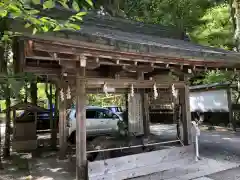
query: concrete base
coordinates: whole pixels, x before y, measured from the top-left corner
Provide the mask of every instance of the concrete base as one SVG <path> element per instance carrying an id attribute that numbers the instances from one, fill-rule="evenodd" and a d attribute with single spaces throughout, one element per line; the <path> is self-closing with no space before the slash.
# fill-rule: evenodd
<path id="1" fill-rule="evenodd" d="M 37 140 L 32 140 L 20 141 L 14 140 L 12 143 L 12 147 L 14 151 L 29 151 L 36 150 L 37 148 Z"/>
<path id="2" fill-rule="evenodd" d="M 119 180 L 128 179 L 143 180 L 147 179 L 156 180 L 162 179 L 177 180 L 188 180 L 208 175 L 213 173 L 231 168 L 237 167 L 239 164 L 220 161 L 217 161 L 205 158 L 196 162 L 194 158 L 194 151 L 193 146 L 184 146 L 186 147 L 181 147 L 139 154 L 116 158 L 101 161 L 89 162 L 89 180 L 100 180 L 104 179 L 109 180 Z"/>

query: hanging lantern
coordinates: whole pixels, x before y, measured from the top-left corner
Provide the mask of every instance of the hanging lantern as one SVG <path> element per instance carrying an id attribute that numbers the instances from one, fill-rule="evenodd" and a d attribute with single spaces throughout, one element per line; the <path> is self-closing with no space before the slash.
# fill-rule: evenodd
<path id="1" fill-rule="evenodd" d="M 67 99 L 71 99 L 71 90 L 69 86 L 68 87 L 67 92 L 66 97 L 67 95 Z"/>
<path id="2" fill-rule="evenodd" d="M 108 95 L 107 88 L 108 90 L 107 86 L 107 85 L 108 84 L 104 83 L 103 88 L 103 92 L 107 95 Z"/>
<path id="3" fill-rule="evenodd" d="M 176 85 L 172 84 L 172 93 L 173 97 L 177 98 L 178 94 L 178 92 L 175 88 L 175 86 Z"/>
<path id="4" fill-rule="evenodd" d="M 156 83 L 154 83 L 153 90 L 154 99 L 157 99 L 158 95 L 159 95 L 157 89 Z"/>
<path id="5" fill-rule="evenodd" d="M 132 83 L 131 88 L 131 93 L 130 91 L 131 97 L 134 97 L 134 88 Z"/>
<path id="6" fill-rule="evenodd" d="M 61 101 L 64 101 L 64 93 L 62 88 L 60 91 L 60 97 Z"/>

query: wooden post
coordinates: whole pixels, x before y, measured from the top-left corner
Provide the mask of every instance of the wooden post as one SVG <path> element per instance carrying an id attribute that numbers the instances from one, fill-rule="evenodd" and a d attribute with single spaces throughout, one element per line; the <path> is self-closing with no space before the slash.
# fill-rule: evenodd
<path id="1" fill-rule="evenodd" d="M 127 123 L 127 127 L 129 125 L 128 121 L 129 117 L 128 118 L 129 114 L 128 108 L 129 110 L 128 105 L 128 93 L 125 93 L 125 109 L 126 107 L 125 112 L 124 121 L 125 119 Z"/>
<path id="2" fill-rule="evenodd" d="M 67 146 L 67 140 L 66 123 L 66 91 L 65 82 L 64 84 L 62 79 L 61 86 L 62 90 L 64 94 L 64 99 L 60 99 L 59 108 L 59 140 L 60 150 L 59 157 L 60 159 L 64 159 L 66 154 Z M 60 87 L 55 87 L 58 88 Z"/>
<path id="3" fill-rule="evenodd" d="M 149 111 L 148 102 L 148 94 L 145 94 L 145 89 L 140 89 L 141 103 L 142 109 L 143 123 L 144 137 L 147 138 L 150 134 L 149 119 L 148 114 L 149 116 L 148 109 Z M 138 72 L 138 80 L 144 80 L 144 73 L 142 72 Z"/>
<path id="4" fill-rule="evenodd" d="M 85 76 L 85 67 L 80 67 L 78 73 L 77 71 L 76 80 L 76 180 L 87 180 L 88 178 L 88 168 L 86 150 L 86 88 L 86 83 L 84 78 Z"/>
<path id="5" fill-rule="evenodd" d="M 179 94 L 181 109 L 182 129 L 183 127 L 183 141 L 184 145 L 190 145 L 191 143 L 191 115 L 190 108 L 189 91 L 189 86 L 186 84 L 183 89 L 182 87 L 179 92 L 180 92 Z M 181 77 L 180 80 L 184 79 L 184 77 Z"/>
<path id="6" fill-rule="evenodd" d="M 229 113 L 229 123 L 233 124 L 232 125 L 233 131 L 236 131 L 236 123 L 234 118 L 233 117 L 232 103 L 231 92 L 231 87 L 228 87 L 227 92 L 228 103 Z"/>
<path id="7" fill-rule="evenodd" d="M 144 130 L 143 128 L 144 132 L 144 136 L 147 137 L 150 135 L 149 120 L 149 115 L 148 110 L 149 112 L 148 101 L 148 94 L 145 94 L 143 89 L 142 91 L 141 89 L 141 93 L 142 107 L 143 122 Z"/>
<path id="8" fill-rule="evenodd" d="M 124 94 L 125 98 L 125 105 L 126 111 L 128 114 L 128 93 L 126 93 Z"/>

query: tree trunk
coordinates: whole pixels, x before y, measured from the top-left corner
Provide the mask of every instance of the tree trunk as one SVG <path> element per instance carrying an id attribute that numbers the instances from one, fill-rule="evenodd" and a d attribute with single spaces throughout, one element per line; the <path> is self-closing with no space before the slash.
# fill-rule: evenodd
<path id="1" fill-rule="evenodd" d="M 233 6 L 235 9 L 235 21 L 236 23 L 235 36 L 236 45 L 238 52 L 240 48 L 240 0 L 236 0 L 233 2 Z"/>
<path id="2" fill-rule="evenodd" d="M 5 101 L 6 107 L 6 122 L 5 133 L 5 137 L 4 150 L 3 155 L 5 158 L 10 156 L 10 141 L 11 131 L 10 133 L 11 129 L 10 125 L 11 123 L 11 118 L 10 107 L 11 103 L 10 96 L 10 89 L 8 85 L 7 86 L 5 89 L 6 103 Z"/>
<path id="3" fill-rule="evenodd" d="M 59 103 L 59 89 L 56 85 L 55 94 L 55 104 L 54 115 L 55 113 L 54 119 L 54 123 L 55 121 L 54 126 L 55 130 L 57 131 L 58 127 L 59 111 L 58 113 Z"/>
<path id="4" fill-rule="evenodd" d="M 10 91 L 9 83 L 8 79 L 5 80 L 4 91 L 5 96 L 6 112 L 6 118 L 5 137 L 4 148 L 3 155 L 5 158 L 10 156 L 10 145 L 11 127 L 10 128 L 11 121 L 11 112 L 10 108 L 11 104 L 10 94 L 11 90 Z M 4 51 L 4 59 L 2 65 L 2 72 L 6 74 L 6 77 L 8 74 L 8 67 L 7 65 L 10 58 L 11 45 L 9 44 L 5 44 Z"/>
<path id="5" fill-rule="evenodd" d="M 1 133 L 2 135 L 1 130 L 1 126 L 0 129 L 0 169 L 4 168 L 3 167 L 2 162 L 2 148 L 3 148 L 2 144 L 2 140 Z M 2 72 L 2 66 L 4 59 L 4 50 L 1 46 L 0 49 L 0 72 Z M 0 121 L 0 126 L 2 123 L 2 121 Z M 3 88 L 2 85 L 1 88 Z"/>
<path id="6" fill-rule="evenodd" d="M 57 141 L 57 135 L 56 128 L 54 126 L 55 122 L 55 118 L 53 118 L 53 100 L 52 102 L 53 98 L 52 100 L 53 96 L 52 97 L 53 93 L 52 84 L 51 82 L 50 85 L 49 91 L 51 92 L 48 92 L 48 83 L 46 83 L 45 89 L 46 95 L 47 95 L 50 108 L 50 112 L 49 116 L 50 120 L 51 138 L 51 145 L 53 149 L 56 149 Z"/>
<path id="7" fill-rule="evenodd" d="M 53 86 L 51 82 L 50 84 L 50 97 L 49 95 L 50 99 L 49 103 L 50 107 L 50 113 L 51 111 L 50 115 L 51 131 L 51 144 L 53 149 L 56 149 L 57 142 L 56 141 L 57 139 L 57 135 L 55 125 L 55 118 L 53 118 Z"/>
<path id="8" fill-rule="evenodd" d="M 230 11 L 232 23 L 233 23 L 233 29 L 235 33 L 236 27 L 236 23 L 235 14 L 235 10 L 233 6 L 233 1 L 235 0 L 229 0 Z"/>
<path id="9" fill-rule="evenodd" d="M 31 96 L 31 102 L 35 105 L 37 105 L 37 97 L 38 99 L 37 94 L 37 89 L 38 91 L 37 86 L 37 82 L 31 82 L 30 86 Z"/>
<path id="10" fill-rule="evenodd" d="M 25 91 L 24 102 L 27 103 L 28 97 L 28 91 L 27 82 L 25 82 L 24 89 Z"/>
<path id="11" fill-rule="evenodd" d="M 0 127 L 0 170 L 3 169 L 2 160 L 2 138 L 1 133 L 2 135 L 1 129 Z"/>

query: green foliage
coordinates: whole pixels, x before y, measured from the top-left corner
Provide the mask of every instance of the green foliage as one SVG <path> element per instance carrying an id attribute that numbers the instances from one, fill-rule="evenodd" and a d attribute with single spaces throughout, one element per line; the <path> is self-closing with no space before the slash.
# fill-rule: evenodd
<path id="1" fill-rule="evenodd" d="M 206 45 L 211 46 L 217 47 L 225 49 L 232 49 L 233 45 L 233 36 L 234 32 L 233 31 L 233 27 L 230 15 L 230 9 L 228 4 L 222 4 L 209 9 L 208 9 L 204 16 L 200 19 L 203 22 L 198 26 L 197 26 L 191 34 L 192 36 L 198 43 Z"/>
<path id="2" fill-rule="evenodd" d="M 223 83 L 230 82 L 230 81 L 233 77 L 234 76 L 232 72 L 227 72 L 218 70 L 216 71 L 212 70 L 214 71 L 210 71 L 206 72 L 203 79 L 197 80 L 193 83 L 196 84 L 208 84 L 219 83 Z"/>
<path id="3" fill-rule="evenodd" d="M 124 106 L 125 102 L 124 95 L 120 94 L 107 94 L 109 95 L 101 94 L 88 94 L 88 103 L 89 105 L 102 106 L 108 106 L 113 105 L 120 106 Z"/>
<path id="4" fill-rule="evenodd" d="M 86 15 L 86 11 L 79 12 L 82 7 L 86 8 L 86 4 L 92 6 L 92 2 L 89 0 L 84 0 L 80 2 L 73 0 L 74 1 L 66 0 L 45 0 L 43 4 L 41 0 L 0 0 L 0 45 L 3 45 L 0 47 L 1 59 L 1 71 L 5 75 L 1 74 L 0 79 L 1 86 L 0 93 L 3 98 L 6 94 L 6 90 L 11 89 L 10 94 L 11 97 L 18 98 L 20 101 L 25 96 L 26 92 L 29 88 L 29 82 L 36 81 L 36 78 L 33 74 L 25 73 L 14 74 L 13 69 L 12 44 L 12 38 L 21 34 L 18 32 L 12 32 L 9 26 L 11 19 L 19 20 L 25 23 L 25 28 L 31 28 L 34 35 L 38 32 L 58 31 L 64 29 L 75 30 L 79 30 L 80 28 L 78 21 L 82 21 L 82 16 Z M 74 10 L 75 14 L 71 15 L 68 17 L 62 17 L 66 20 L 53 19 L 50 15 L 45 15 L 44 11 L 53 9 L 59 4 L 63 7 L 68 9 L 70 8 Z M 7 61 L 6 65 L 3 66 L 5 60 Z M 73 3 L 69 7 L 69 2 Z M 23 87 L 28 87 L 24 89 L 23 91 Z"/>
<path id="5" fill-rule="evenodd" d="M 206 0 L 155 0 L 149 1 L 143 0 L 138 2 L 134 1 L 128 1 L 129 3 L 129 7 L 134 7 L 128 12 L 128 16 L 133 17 L 134 19 L 146 22 L 158 24 L 168 25 L 172 25 L 178 27 L 179 30 L 183 30 L 187 29 L 190 30 L 199 23 L 199 17 L 200 17 L 204 14 L 205 10 L 211 6 L 213 4 Z"/>
<path id="6" fill-rule="evenodd" d="M 85 7 L 84 3 L 86 3 L 92 7 L 92 3 L 90 0 L 86 0 L 79 2 L 75 0 L 72 1 L 72 4 L 69 8 L 69 0 L 47 0 L 43 3 L 39 0 L 2 0 L 0 3 L 0 20 L 9 18 L 13 19 L 22 20 L 25 24 L 25 28 L 31 28 L 34 35 L 38 32 L 58 31 L 64 29 L 75 30 L 79 30 L 80 28 L 78 21 L 82 21 L 82 16 L 86 14 L 85 12 L 79 12 L 82 7 Z M 68 17 L 62 17 L 67 19 L 65 20 L 61 20 L 55 19 L 50 16 L 43 15 L 42 11 L 55 8 L 57 4 L 61 4 L 61 6 L 68 9 L 71 8 L 77 13 Z M 1 37 L 4 42 L 11 36 L 15 34 L 15 32 L 11 32 L 7 29 L 2 32 L 3 33 Z"/>

